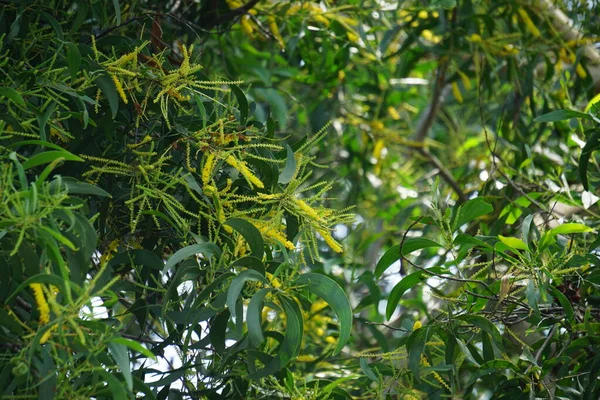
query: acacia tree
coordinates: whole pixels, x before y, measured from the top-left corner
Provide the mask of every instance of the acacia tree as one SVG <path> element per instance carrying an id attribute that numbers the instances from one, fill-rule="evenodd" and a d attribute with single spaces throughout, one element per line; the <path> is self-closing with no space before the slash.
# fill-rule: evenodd
<path id="1" fill-rule="evenodd" d="M 597 197 L 597 166 L 593 151 L 599 146 L 595 73 L 598 61 L 595 5 L 510 1 L 330 2 L 210 1 L 159 2 L 77 1 L 2 3 L 0 138 L 2 211 L 0 215 L 2 373 L 6 398 L 172 398 L 436 398 L 456 396 L 599 398 L 598 318 Z"/>

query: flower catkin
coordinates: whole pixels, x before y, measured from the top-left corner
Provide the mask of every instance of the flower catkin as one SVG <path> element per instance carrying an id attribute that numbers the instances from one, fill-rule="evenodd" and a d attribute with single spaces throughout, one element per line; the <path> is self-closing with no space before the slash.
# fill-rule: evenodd
<path id="1" fill-rule="evenodd" d="M 40 316 L 39 317 L 39 324 L 43 325 L 47 324 L 50 320 L 50 310 L 48 304 L 44 295 L 43 290 L 42 284 L 37 283 L 33 283 L 29 285 L 33 292 Z"/>

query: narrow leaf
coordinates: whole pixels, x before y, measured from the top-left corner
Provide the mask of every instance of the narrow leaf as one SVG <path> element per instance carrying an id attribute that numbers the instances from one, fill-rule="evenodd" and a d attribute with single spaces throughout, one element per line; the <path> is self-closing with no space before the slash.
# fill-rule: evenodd
<path id="1" fill-rule="evenodd" d="M 350 303 L 343 289 L 332 279 L 325 275 L 314 273 L 306 273 L 298 277 L 294 283 L 297 285 L 307 285 L 308 291 L 318 296 L 328 303 L 336 315 L 340 324 L 340 330 L 338 343 L 333 353 L 335 355 L 339 353 L 346 344 L 350 337 L 352 325 L 352 311 Z"/>

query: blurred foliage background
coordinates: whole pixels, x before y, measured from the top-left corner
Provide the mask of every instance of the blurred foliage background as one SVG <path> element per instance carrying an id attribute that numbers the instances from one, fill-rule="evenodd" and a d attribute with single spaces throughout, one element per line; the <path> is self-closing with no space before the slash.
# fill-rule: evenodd
<path id="1" fill-rule="evenodd" d="M 595 2 L 550 0 L 308 1 L 230 0 L 124 1 L 1 1 L 0 18 L 0 264 L 0 380 L 4 398 L 279 398 L 302 399 L 375 398 L 403 399 L 576 398 L 600 398 L 600 260 L 597 256 L 600 176 L 595 151 L 600 145 L 600 63 L 598 6 Z"/>

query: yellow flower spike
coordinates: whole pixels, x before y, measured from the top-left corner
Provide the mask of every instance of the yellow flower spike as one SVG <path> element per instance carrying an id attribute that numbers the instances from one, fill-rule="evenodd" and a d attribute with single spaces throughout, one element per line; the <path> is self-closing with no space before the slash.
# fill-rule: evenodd
<path id="1" fill-rule="evenodd" d="M 347 31 L 347 37 L 350 42 L 354 43 L 358 43 L 359 41 L 359 36 L 355 33 L 351 31 Z"/>
<path id="2" fill-rule="evenodd" d="M 323 222 L 322 218 L 319 216 L 315 209 L 314 209 L 309 205 L 307 203 L 300 199 L 295 199 L 294 202 L 306 216 L 318 222 Z"/>
<path id="3" fill-rule="evenodd" d="M 280 288 L 282 285 L 278 278 L 274 277 L 272 274 L 267 272 L 266 275 L 266 276 L 271 284 L 274 288 Z"/>
<path id="4" fill-rule="evenodd" d="M 324 240 L 327 244 L 334 252 L 338 253 L 342 253 L 344 251 L 343 250 L 340 244 L 334 239 L 333 238 L 329 232 L 323 229 L 318 229 L 317 232 L 322 236 Z"/>
<path id="5" fill-rule="evenodd" d="M 117 76 L 113 74 L 111 76 L 114 83 L 117 91 L 121 98 L 125 104 L 128 104 L 128 100 L 125 93 L 122 85 L 120 81 L 117 77 Z"/>
<path id="6" fill-rule="evenodd" d="M 97 48 L 95 36 L 93 35 L 91 35 L 92 48 L 95 60 L 96 60 L 98 63 L 100 54 Z"/>
<path id="7" fill-rule="evenodd" d="M 297 363 L 298 362 L 308 363 L 317 360 L 317 357 L 310 355 L 301 355 L 296 358 Z"/>
<path id="8" fill-rule="evenodd" d="M 282 48 L 286 47 L 285 46 L 285 43 L 282 36 L 281 35 L 276 21 L 274 17 L 269 15 L 268 19 L 269 27 L 273 36 L 274 36 L 277 41 Z"/>
<path id="9" fill-rule="evenodd" d="M 43 288 L 42 284 L 37 283 L 33 283 L 29 285 L 34 293 L 34 297 L 37 305 L 40 316 L 39 317 L 39 324 L 44 325 L 48 323 L 50 319 L 50 310 L 47 302 L 43 292 Z"/>
<path id="10" fill-rule="evenodd" d="M 260 188 L 264 188 L 264 184 L 259 180 L 245 164 L 245 162 L 236 159 L 233 155 L 229 155 L 225 161 L 230 165 L 241 173 L 248 182 Z"/>
<path id="11" fill-rule="evenodd" d="M 457 70 L 458 75 L 459 75 L 464 87 L 468 90 L 472 90 L 472 86 L 471 82 L 469 78 L 466 74 L 459 70 L 458 72 Z"/>
<path id="12" fill-rule="evenodd" d="M 388 110 L 388 113 L 393 120 L 400 120 L 401 118 L 398 112 L 393 106 L 389 106 L 387 112 Z"/>
<path id="13" fill-rule="evenodd" d="M 536 37 L 540 37 L 541 35 L 540 31 L 538 29 L 533 22 L 529 16 L 526 10 L 522 8 L 518 8 L 518 12 L 525 25 L 527 29 L 532 35 Z"/>
<path id="14" fill-rule="evenodd" d="M 184 57 L 179 69 L 179 72 L 181 76 L 186 76 L 189 74 L 190 68 L 190 60 L 191 52 L 193 48 L 191 45 L 189 48 L 189 52 L 185 45 L 181 45 L 182 52 Z"/>
<path id="15" fill-rule="evenodd" d="M 587 77 L 587 73 L 586 71 L 580 63 L 578 63 L 575 70 L 576 70 L 577 75 L 582 79 Z"/>
<path id="16" fill-rule="evenodd" d="M 463 103 L 464 100 L 460 90 L 457 83 L 456 82 L 452 82 L 451 86 L 452 90 L 452 92 L 455 98 L 459 103 Z"/>
<path id="17" fill-rule="evenodd" d="M 326 342 L 330 344 L 336 344 L 337 342 L 337 340 L 332 336 L 328 336 L 325 338 L 325 342 Z"/>
<path id="18" fill-rule="evenodd" d="M 330 26 L 330 22 L 328 18 L 322 15 L 313 15 L 312 17 L 315 21 L 320 23 L 326 27 L 326 28 Z M 355 41 L 351 39 L 351 41 L 355 42 Z"/>
<path id="19" fill-rule="evenodd" d="M 295 250 L 294 244 L 288 240 L 284 234 L 273 227 L 271 227 L 259 221 L 254 221 L 253 224 L 261 233 L 263 235 L 268 239 L 273 239 L 283 243 L 286 248 L 290 250 Z"/>
<path id="20" fill-rule="evenodd" d="M 479 34 L 475 33 L 473 33 L 466 39 L 469 41 L 475 43 L 479 43 L 483 41 L 481 36 Z"/>
<path id="21" fill-rule="evenodd" d="M 418 320 L 414 322 L 413 327 L 413 331 L 414 331 L 421 328 L 422 327 L 422 323 Z"/>
<path id="22" fill-rule="evenodd" d="M 418 18 L 423 19 L 427 19 L 428 17 L 428 12 L 424 10 L 422 10 L 418 12 Z"/>
<path id="23" fill-rule="evenodd" d="M 210 183 L 211 179 L 212 173 L 214 169 L 216 158 L 214 153 L 209 153 L 206 158 L 203 169 L 202 170 L 201 178 L 204 185 L 208 185 Z"/>
<path id="24" fill-rule="evenodd" d="M 251 38 L 254 38 L 254 28 L 253 23 L 250 19 L 250 17 L 246 15 L 246 16 L 242 17 L 240 21 L 240 23 L 242 30 L 245 34 Z"/>
<path id="25" fill-rule="evenodd" d="M 432 371 L 432 373 L 435 379 L 444 387 L 449 391 L 451 391 L 450 387 L 442 377 L 436 371 Z M 421 363 L 426 367 L 432 366 L 431 365 L 424 354 L 421 354 Z"/>

